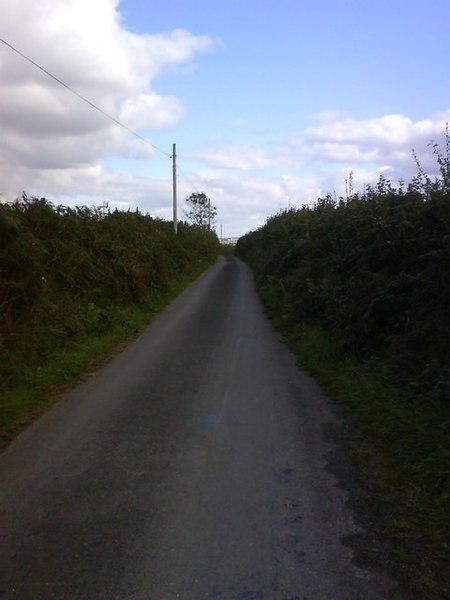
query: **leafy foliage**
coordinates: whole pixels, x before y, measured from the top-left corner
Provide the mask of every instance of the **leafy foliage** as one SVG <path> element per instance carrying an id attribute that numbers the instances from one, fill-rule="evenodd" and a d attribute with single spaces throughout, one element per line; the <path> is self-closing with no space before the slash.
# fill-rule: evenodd
<path id="1" fill-rule="evenodd" d="M 20 382 L 26 370 L 39 368 L 57 348 L 63 349 L 89 336 L 100 335 L 111 327 L 122 309 L 133 306 L 150 307 L 154 297 L 213 261 L 220 251 L 217 237 L 205 230 L 179 223 L 178 237 L 174 235 L 170 223 L 135 212 L 111 212 L 105 215 L 99 209 L 56 207 L 43 198 L 24 197 L 12 204 L 0 204 L 0 392 Z"/>
<path id="2" fill-rule="evenodd" d="M 267 311 L 307 367 L 353 419 L 379 463 L 371 474 L 396 496 L 396 509 L 401 506 L 402 513 L 395 522 L 385 523 L 395 541 L 396 552 L 402 546 L 402 569 L 408 561 L 408 576 L 415 579 L 420 597 L 441 597 L 438 592 L 428 593 L 418 579 L 427 580 L 430 570 L 441 581 L 448 548 L 450 481 L 450 343 L 450 240 L 449 139 L 447 130 L 445 153 L 433 146 L 442 177 L 433 181 L 422 170 L 406 189 L 397 189 L 384 178 L 361 194 L 337 201 L 330 197 L 319 199 L 314 206 L 282 212 L 268 220 L 264 226 L 238 240 L 235 253 L 251 265 Z M 433 590 L 442 589 L 442 584 L 433 584 Z M 318 345 L 319 338 L 327 341 Z"/>
<path id="3" fill-rule="evenodd" d="M 236 252 L 254 267 L 259 287 L 267 290 L 289 319 L 327 327 L 339 339 L 342 353 L 352 353 L 363 360 L 378 353 L 389 355 L 393 376 L 422 393 L 430 393 L 450 399 L 450 348 L 448 341 L 450 318 L 448 299 L 450 292 L 450 196 L 448 192 L 432 191 L 427 201 L 417 191 L 399 192 L 382 180 L 376 189 L 368 189 L 365 194 L 336 202 L 330 198 L 320 199 L 313 208 L 287 211 L 269 219 L 264 227 L 239 239 Z"/>
<path id="4" fill-rule="evenodd" d="M 202 192 L 195 192 L 186 198 L 186 202 L 188 207 L 185 213 L 188 220 L 193 224 L 203 228 L 211 229 L 217 214 L 217 208 L 211 204 L 211 199 Z"/>

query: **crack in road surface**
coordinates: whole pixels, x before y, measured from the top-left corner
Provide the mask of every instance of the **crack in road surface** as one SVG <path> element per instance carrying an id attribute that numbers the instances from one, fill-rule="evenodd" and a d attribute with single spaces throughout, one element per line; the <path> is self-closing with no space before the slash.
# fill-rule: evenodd
<path id="1" fill-rule="evenodd" d="M 1 513 L 0 598 L 27 600 L 209 600 L 372 600 L 387 598 L 395 585 L 382 571 L 354 565 L 352 549 L 341 540 L 359 532 L 342 490 L 326 466 L 333 445 L 324 434 L 325 426 L 340 426 L 331 404 L 310 377 L 301 372 L 263 314 L 248 267 L 233 257 L 221 260 L 160 314 L 138 338 L 97 374 L 64 397 L 12 443 L 0 459 L 0 503 Z"/>

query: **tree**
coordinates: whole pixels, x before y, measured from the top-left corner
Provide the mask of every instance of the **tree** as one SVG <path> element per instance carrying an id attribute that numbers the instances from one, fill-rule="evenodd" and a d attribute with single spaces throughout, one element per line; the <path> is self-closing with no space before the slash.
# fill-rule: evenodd
<path id="1" fill-rule="evenodd" d="M 202 192 L 195 192 L 186 198 L 186 202 L 189 207 L 185 210 L 185 214 L 189 221 L 194 224 L 207 229 L 211 229 L 211 227 L 217 214 L 217 208 L 211 204 L 211 199 Z"/>

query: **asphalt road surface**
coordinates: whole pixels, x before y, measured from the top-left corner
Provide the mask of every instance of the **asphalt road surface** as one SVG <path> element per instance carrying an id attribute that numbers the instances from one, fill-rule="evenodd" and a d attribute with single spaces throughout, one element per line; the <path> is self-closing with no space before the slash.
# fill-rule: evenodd
<path id="1" fill-rule="evenodd" d="M 41 600 L 172 600 L 359 600 L 388 598 L 390 582 L 381 572 L 359 568 L 352 561 L 352 549 L 341 540 L 357 529 L 344 493 L 325 466 L 332 444 L 324 439 L 323 428 L 337 420 L 332 407 L 309 377 L 297 369 L 295 361 L 263 315 L 248 268 L 235 258 L 222 259 L 160 314 L 140 336 L 95 375 L 65 396 L 18 438 L 0 457 L 0 599 Z"/>

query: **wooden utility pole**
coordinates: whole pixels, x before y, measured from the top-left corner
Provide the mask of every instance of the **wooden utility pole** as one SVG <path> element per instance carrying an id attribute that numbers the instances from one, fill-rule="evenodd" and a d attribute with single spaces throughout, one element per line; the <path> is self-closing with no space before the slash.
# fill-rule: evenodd
<path id="1" fill-rule="evenodd" d="M 176 145 L 174 142 L 173 147 L 173 152 L 172 156 L 173 162 L 173 215 L 174 231 L 177 235 L 177 186 L 176 163 Z"/>
<path id="2" fill-rule="evenodd" d="M 211 228 L 211 201 L 209 197 L 208 199 L 208 229 L 210 232 Z"/>

